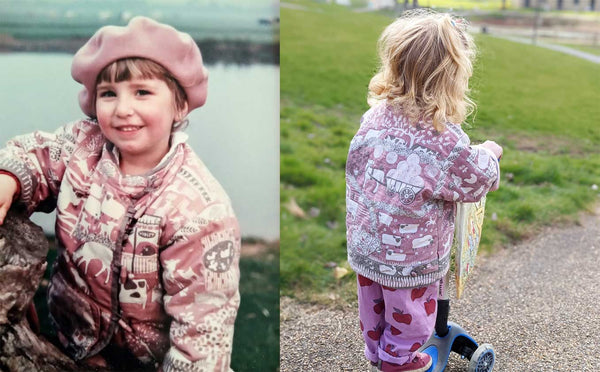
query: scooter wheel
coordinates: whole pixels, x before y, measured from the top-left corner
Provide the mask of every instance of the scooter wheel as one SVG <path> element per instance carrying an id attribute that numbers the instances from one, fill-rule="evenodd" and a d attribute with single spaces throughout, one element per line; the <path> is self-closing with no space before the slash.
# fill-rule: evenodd
<path id="1" fill-rule="evenodd" d="M 490 344 L 481 344 L 476 350 L 471 357 L 468 367 L 467 372 L 491 372 L 493 368 L 495 360 L 495 354 L 493 348 Z"/>

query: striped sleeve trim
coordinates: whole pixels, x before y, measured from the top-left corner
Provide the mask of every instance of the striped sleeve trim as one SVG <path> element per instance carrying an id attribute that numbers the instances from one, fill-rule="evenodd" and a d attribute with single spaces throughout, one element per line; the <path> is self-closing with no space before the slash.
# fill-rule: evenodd
<path id="1" fill-rule="evenodd" d="M 9 172 L 17 177 L 20 183 L 21 190 L 20 200 L 27 205 L 29 205 L 33 197 L 34 191 L 37 185 L 35 178 L 29 169 L 22 163 L 16 160 L 9 158 L 3 157 L 5 158 L 0 158 L 0 170 L 4 170 Z"/>

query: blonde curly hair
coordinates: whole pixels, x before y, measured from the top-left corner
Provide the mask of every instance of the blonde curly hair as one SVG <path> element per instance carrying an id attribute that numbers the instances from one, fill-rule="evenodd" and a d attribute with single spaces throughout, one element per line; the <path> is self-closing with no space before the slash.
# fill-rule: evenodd
<path id="1" fill-rule="evenodd" d="M 472 74 L 476 51 L 473 39 L 466 31 L 467 21 L 447 14 L 423 10 L 418 10 L 405 13 L 384 30 L 378 42 L 379 56 L 381 64 L 378 72 L 370 81 L 367 102 L 372 106 L 384 100 L 402 109 L 404 116 L 412 123 L 423 121 L 431 123 L 438 132 L 444 131 L 446 122 L 460 123 L 475 110 L 475 104 L 468 96 L 469 90 L 468 81 Z"/>

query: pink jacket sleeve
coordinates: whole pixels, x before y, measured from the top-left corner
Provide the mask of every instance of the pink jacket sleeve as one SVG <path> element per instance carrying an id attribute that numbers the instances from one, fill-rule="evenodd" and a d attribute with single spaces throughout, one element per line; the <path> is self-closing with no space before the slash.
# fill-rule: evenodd
<path id="1" fill-rule="evenodd" d="M 38 131 L 30 134 L 18 136 L 8 142 L 6 147 L 0 150 L 0 169 L 8 171 L 18 178 L 21 188 L 20 201 L 24 203 L 31 213 L 36 209 L 49 211 L 54 208 L 55 202 L 66 167 L 69 158 L 75 148 L 81 127 L 79 122 L 70 124 L 60 128 L 53 133 L 49 133 Z"/>
<path id="2" fill-rule="evenodd" d="M 500 173 L 499 163 L 492 152 L 480 146 L 471 146 L 468 137 L 463 132 L 456 145 L 448 155 L 444 168 L 441 171 L 441 176 L 434 190 L 434 197 L 440 199 L 457 202 L 474 202 L 478 201 L 489 192 L 498 188 Z"/>
<path id="3" fill-rule="evenodd" d="M 165 310 L 172 318 L 170 333 L 171 347 L 165 357 L 162 367 L 163 372 L 200 370 L 205 371 L 229 371 L 233 339 L 234 324 L 240 300 L 238 289 L 239 277 L 240 238 L 236 218 L 232 216 L 210 221 L 200 230 L 192 223 L 180 229 L 173 239 L 173 244 L 162 252 L 160 258 L 163 271 L 164 299 Z"/>

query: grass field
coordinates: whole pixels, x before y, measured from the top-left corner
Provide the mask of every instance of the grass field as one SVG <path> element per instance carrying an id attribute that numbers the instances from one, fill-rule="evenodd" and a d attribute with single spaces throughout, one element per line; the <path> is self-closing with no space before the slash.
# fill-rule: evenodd
<path id="1" fill-rule="evenodd" d="M 234 339 L 231 366 L 233 370 L 241 372 L 262 371 L 277 371 L 279 364 L 279 301 L 278 284 L 279 276 L 278 247 L 270 246 L 267 251 L 259 255 L 250 257 L 242 257 L 240 264 L 241 277 L 240 286 L 241 302 L 235 324 Z M 53 337 L 46 302 L 47 281 L 50 277 L 51 267 L 56 255 L 56 249 L 51 249 L 48 255 L 48 265 L 45 275 L 45 280 L 36 293 L 34 298 L 40 322 L 41 334 Z"/>
<path id="2" fill-rule="evenodd" d="M 241 302 L 235 326 L 234 340 L 231 366 L 234 371 L 277 371 L 279 364 L 279 295 L 278 291 L 279 275 L 279 255 L 274 248 L 265 254 L 254 257 L 243 257 L 240 262 L 241 278 L 240 284 Z"/>
<path id="3" fill-rule="evenodd" d="M 358 127 L 360 116 L 367 108 L 365 100 L 368 82 L 376 68 L 376 39 L 390 19 L 380 15 L 353 13 L 342 7 L 318 4 L 306 1 L 293 1 L 303 10 L 282 8 L 281 53 L 281 293 L 305 300 L 352 299 L 354 289 L 354 274 L 335 279 L 333 267 L 347 268 L 345 232 L 344 168 L 349 142 Z M 492 138 L 505 147 L 500 190 L 489 195 L 481 250 L 488 251 L 529 238 L 543 225 L 576 223 L 579 212 L 590 208 L 600 199 L 591 185 L 600 184 L 600 133 L 597 123 L 600 113 L 600 66 L 552 51 L 478 35 L 479 55 L 471 85 L 479 110 L 464 126 L 474 143 Z"/>

